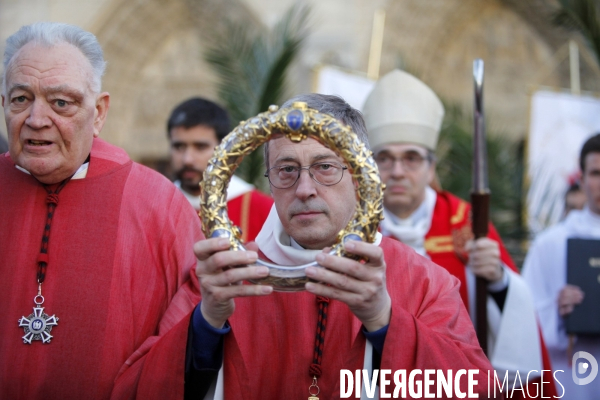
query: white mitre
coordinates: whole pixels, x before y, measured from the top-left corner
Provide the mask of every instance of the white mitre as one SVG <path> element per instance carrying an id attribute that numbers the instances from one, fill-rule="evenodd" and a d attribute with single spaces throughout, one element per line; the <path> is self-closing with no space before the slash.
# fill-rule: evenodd
<path id="1" fill-rule="evenodd" d="M 402 70 L 393 70 L 379 80 L 367 98 L 363 107 L 363 113 L 369 137 L 369 142 L 373 150 L 382 145 L 392 143 L 414 143 L 431 150 L 435 150 L 444 114 L 443 104 L 434 92 L 420 80 Z"/>

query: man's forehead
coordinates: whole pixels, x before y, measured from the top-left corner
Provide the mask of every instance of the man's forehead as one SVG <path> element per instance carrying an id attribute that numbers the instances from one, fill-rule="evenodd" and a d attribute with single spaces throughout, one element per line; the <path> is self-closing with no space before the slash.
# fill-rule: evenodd
<path id="1" fill-rule="evenodd" d="M 192 126 L 193 127 L 177 126 L 171 128 L 170 135 L 172 139 L 176 139 L 184 141 L 218 141 L 216 132 L 214 128 L 203 124 Z"/>
<path id="2" fill-rule="evenodd" d="M 85 94 L 83 90 L 70 84 L 64 83 L 53 85 L 45 85 L 40 88 L 43 92 L 48 95 L 57 94 L 68 94 L 79 99 L 83 98 Z M 12 80 L 7 88 L 7 94 L 11 94 L 11 92 L 21 90 L 28 92 L 33 91 L 35 88 L 26 80 L 20 81 L 16 81 Z"/>
<path id="3" fill-rule="evenodd" d="M 31 79 L 38 80 L 48 86 L 50 90 L 57 91 L 64 88 L 72 88 L 83 85 L 87 86 L 90 82 L 93 75 L 93 70 L 89 61 L 78 48 L 65 42 L 50 46 L 45 45 L 34 42 L 30 42 L 23 46 L 10 61 L 6 71 L 7 91 L 16 85 L 27 85 Z"/>
<path id="4" fill-rule="evenodd" d="M 598 171 L 600 168 L 600 152 L 589 152 L 585 157 L 584 162 L 585 170 L 586 172 L 591 170 Z"/>
<path id="5" fill-rule="evenodd" d="M 293 142 L 287 138 L 282 136 L 283 137 L 277 137 L 271 140 L 269 146 L 269 155 L 272 160 L 283 159 L 295 159 L 300 158 L 307 159 L 311 159 L 327 157 L 339 158 L 335 152 L 316 140 L 311 138 L 308 138 L 300 142 Z"/>
<path id="6" fill-rule="evenodd" d="M 382 145 L 376 147 L 374 153 L 378 153 L 385 152 L 396 154 L 405 153 L 405 152 L 414 151 L 421 154 L 427 154 L 428 149 L 423 146 L 412 143 L 390 143 Z"/>

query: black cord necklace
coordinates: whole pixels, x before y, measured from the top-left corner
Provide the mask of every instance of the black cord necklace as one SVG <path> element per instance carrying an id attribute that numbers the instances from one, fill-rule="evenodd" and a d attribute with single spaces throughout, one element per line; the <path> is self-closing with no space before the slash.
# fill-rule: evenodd
<path id="1" fill-rule="evenodd" d="M 324 346 L 325 331 L 327 322 L 327 317 L 329 298 L 318 295 L 316 299 L 318 307 L 318 317 L 315 342 L 313 357 L 313 361 L 309 368 L 309 375 L 313 378 L 312 383 L 309 387 L 309 396 L 308 400 L 319 400 L 318 395 L 320 392 L 317 379 L 321 376 L 322 372 L 321 365 Z"/>
<path id="2" fill-rule="evenodd" d="M 40 340 L 45 344 L 49 343 L 53 337 L 50 333 L 52 327 L 57 325 L 59 319 L 54 315 L 50 316 L 44 312 L 42 290 L 42 284 L 45 279 L 48 264 L 49 260 L 48 255 L 48 250 L 50 231 L 55 210 L 58 204 L 59 196 L 60 192 L 71 178 L 69 177 L 56 186 L 56 190 L 52 190 L 52 185 L 41 184 L 48 193 L 46 198 L 47 210 L 46 221 L 43 233 L 40 252 L 37 258 L 37 275 L 38 291 L 34 299 L 33 313 L 26 317 L 19 318 L 19 326 L 24 328 L 25 335 L 22 337 L 25 344 L 31 344 L 33 340 Z"/>

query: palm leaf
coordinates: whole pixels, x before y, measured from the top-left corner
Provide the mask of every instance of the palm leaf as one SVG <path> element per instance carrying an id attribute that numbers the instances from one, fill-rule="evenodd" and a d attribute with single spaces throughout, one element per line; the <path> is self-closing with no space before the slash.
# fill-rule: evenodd
<path id="1" fill-rule="evenodd" d="M 208 49 L 204 58 L 215 70 L 219 78 L 218 91 L 219 97 L 230 113 L 234 126 L 240 122 L 268 109 L 271 104 L 282 104 L 288 94 L 286 82 L 287 72 L 299 53 L 308 34 L 307 23 L 310 12 L 308 6 L 294 5 L 286 13 L 280 22 L 270 31 L 266 30 L 252 31 L 248 24 L 244 26 L 228 21 L 222 37 L 217 38 L 214 42 L 219 44 Z M 260 148 L 244 159 L 236 173 L 249 182 L 265 189 L 266 184 L 262 176 L 263 168 L 263 158 Z"/>
<path id="2" fill-rule="evenodd" d="M 488 158 L 488 172 L 491 195 L 490 208 L 490 217 L 501 235 L 505 237 L 522 238 L 525 233 L 522 221 L 523 193 L 523 148 L 522 143 L 507 139 L 501 132 L 492 132 L 488 129 L 486 139 Z M 472 160 L 473 150 L 472 117 L 463 113 L 460 107 L 453 105 L 448 105 L 437 149 L 438 164 L 437 171 L 442 187 L 464 199 L 469 199 L 472 186 Z"/>
<path id="3" fill-rule="evenodd" d="M 553 16 L 553 23 L 571 30 L 575 30 L 581 33 L 596 56 L 600 66 L 600 5 L 597 0 L 559 0 L 561 7 Z"/>

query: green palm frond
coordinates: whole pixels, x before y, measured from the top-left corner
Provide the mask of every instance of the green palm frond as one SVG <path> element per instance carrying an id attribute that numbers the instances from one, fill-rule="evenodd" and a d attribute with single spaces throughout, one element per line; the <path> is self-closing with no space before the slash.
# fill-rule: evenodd
<path id="1" fill-rule="evenodd" d="M 282 21 L 275 28 L 271 37 L 271 47 L 273 56 L 263 85 L 259 103 L 259 111 L 264 111 L 272 104 L 280 104 L 287 99 L 287 94 L 285 80 L 289 68 L 298 55 L 305 40 L 308 35 L 308 29 L 309 9 L 305 6 L 293 6 L 284 17 Z"/>
<path id="2" fill-rule="evenodd" d="M 553 23 L 571 30 L 577 30 L 583 35 L 596 56 L 597 60 L 600 65 L 600 2 L 597 0 L 559 0 L 561 7 L 553 16 Z"/>
<path id="3" fill-rule="evenodd" d="M 252 31 L 249 24 L 243 26 L 227 21 L 224 36 L 213 41 L 219 45 L 209 48 L 205 55 L 205 59 L 215 70 L 219 78 L 218 91 L 219 97 L 230 113 L 234 127 L 240 122 L 268 109 L 271 104 L 280 104 L 286 100 L 287 93 L 286 76 L 289 68 L 295 60 L 308 34 L 307 22 L 310 12 L 308 6 L 294 5 L 286 13 L 280 22 L 270 31 L 266 30 Z M 263 167 L 262 151 L 258 150 L 246 157 L 236 173 L 249 182 L 263 188 L 266 186 L 262 177 Z"/>

